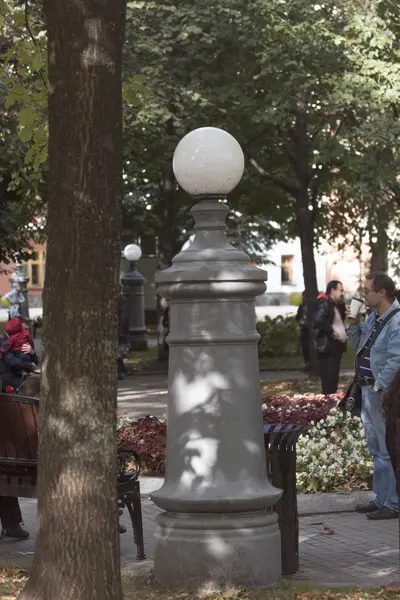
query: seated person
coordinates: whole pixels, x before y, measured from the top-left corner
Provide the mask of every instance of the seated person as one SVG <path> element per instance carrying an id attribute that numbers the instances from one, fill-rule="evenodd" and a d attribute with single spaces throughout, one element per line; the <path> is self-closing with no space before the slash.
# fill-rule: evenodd
<path id="1" fill-rule="evenodd" d="M 17 358 L 25 362 L 33 363 L 32 357 L 30 353 L 24 353 L 22 350 L 23 346 L 28 344 L 34 349 L 34 343 L 28 330 L 24 328 L 22 321 L 18 318 L 14 318 L 6 323 L 5 327 L 5 331 L 7 335 L 7 338 L 3 340 L 0 351 L 3 356 L 9 354 L 9 360 L 12 362 L 13 358 Z M 14 357 L 10 357 L 11 353 Z M 28 371 L 33 370 L 28 368 Z"/>
<path id="2" fill-rule="evenodd" d="M 18 540 L 26 540 L 29 536 L 29 532 L 24 529 L 21 524 L 23 520 L 19 503 L 18 498 L 14 497 L 4 497 L 0 496 L 0 522 L 2 530 L 1 533 L 2 536 Z M 34 375 L 33 380 L 29 383 L 31 388 L 24 390 L 24 384 L 22 385 L 21 390 L 26 395 L 30 395 L 34 396 L 36 391 L 38 391 L 39 376 Z M 9 373 L 5 373 L 5 379 L 11 377 L 11 381 L 14 382 L 16 388 L 20 387 L 20 379 Z M 9 340 L 7 332 L 1 342 L 2 345 Z M 25 363 L 29 364 L 30 363 L 25 360 Z M 26 343 L 30 345 L 28 340 Z M 30 362 L 32 365 L 32 357 Z M 36 386 L 32 389 L 32 385 Z M 32 391 L 32 395 L 28 393 Z M 2 359 L 0 362 L 3 363 Z"/>
<path id="3" fill-rule="evenodd" d="M 14 318 L 6 323 L 5 330 L 5 335 L 1 341 L 0 348 L 0 373 L 3 391 L 10 386 L 17 391 L 22 382 L 24 372 L 32 372 L 36 370 L 36 357 L 33 346 L 33 341 L 25 324 L 18 318 Z"/>

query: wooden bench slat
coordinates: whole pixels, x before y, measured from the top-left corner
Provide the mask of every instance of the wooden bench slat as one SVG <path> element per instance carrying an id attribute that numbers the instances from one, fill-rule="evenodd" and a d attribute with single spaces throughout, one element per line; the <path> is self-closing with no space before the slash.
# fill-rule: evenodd
<path id="1" fill-rule="evenodd" d="M 0 394 L 0 496 L 33 498 L 37 497 L 37 478 L 39 425 L 39 399 L 14 395 Z M 134 540 L 137 547 L 137 560 L 145 560 L 140 500 L 140 485 L 138 478 L 140 471 L 140 460 L 137 454 L 135 458 L 137 462 L 136 474 L 132 474 L 126 463 L 130 453 L 118 455 L 118 474 L 117 491 L 121 507 L 127 506 L 134 532 Z"/>

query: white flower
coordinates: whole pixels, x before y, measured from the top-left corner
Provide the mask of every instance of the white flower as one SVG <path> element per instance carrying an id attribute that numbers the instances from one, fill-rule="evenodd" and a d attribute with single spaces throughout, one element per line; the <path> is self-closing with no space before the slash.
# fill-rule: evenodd
<path id="1" fill-rule="evenodd" d="M 331 491 L 361 487 L 365 488 L 372 473 L 372 459 L 367 450 L 364 431 L 361 421 L 333 408 L 327 418 L 311 428 L 306 436 L 301 436 L 298 442 L 297 463 L 297 487 L 299 492 Z"/>

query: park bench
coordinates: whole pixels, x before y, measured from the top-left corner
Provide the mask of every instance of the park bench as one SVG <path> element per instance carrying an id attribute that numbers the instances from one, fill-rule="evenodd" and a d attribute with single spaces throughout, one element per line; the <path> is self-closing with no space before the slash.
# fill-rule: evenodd
<path id="1" fill-rule="evenodd" d="M 39 399 L 16 395 L 0 394 L 0 496 L 35 498 L 37 493 Z M 137 550 L 136 560 L 145 560 L 141 505 L 139 476 L 140 472 L 140 459 L 136 452 L 117 453 L 118 467 L 117 490 L 120 509 L 127 508 L 132 525 L 134 540 Z"/>
<path id="2" fill-rule="evenodd" d="M 278 516 L 281 535 L 281 551 L 282 575 L 288 575 L 296 573 L 299 569 L 299 525 L 297 501 L 296 476 L 296 446 L 299 436 L 308 432 L 309 426 L 283 425 L 264 425 L 264 439 L 268 477 L 273 485 L 283 491 L 282 496 L 274 508 Z"/>

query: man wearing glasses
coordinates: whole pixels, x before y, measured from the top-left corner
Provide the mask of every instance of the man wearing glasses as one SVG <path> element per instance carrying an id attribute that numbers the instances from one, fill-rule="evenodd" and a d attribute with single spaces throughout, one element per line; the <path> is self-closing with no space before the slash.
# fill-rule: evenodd
<path id="1" fill-rule="evenodd" d="M 365 430 L 368 449 L 372 456 L 374 465 L 373 482 L 373 489 L 376 496 L 375 500 L 369 504 L 356 507 L 356 512 L 365 513 L 370 520 L 383 520 L 397 518 L 399 510 L 395 476 L 385 442 L 386 429 L 384 412 L 382 406 L 382 394 L 388 387 L 400 367 L 400 305 L 395 296 L 396 290 L 393 280 L 384 273 L 373 273 L 366 278 L 364 291 L 366 305 L 373 310 L 364 323 L 360 324 L 360 317 L 349 319 L 348 338 L 357 351 L 356 364 L 356 376 L 362 391 L 362 405 L 361 416 Z M 372 339 L 378 327 L 383 327 L 374 342 Z"/>

